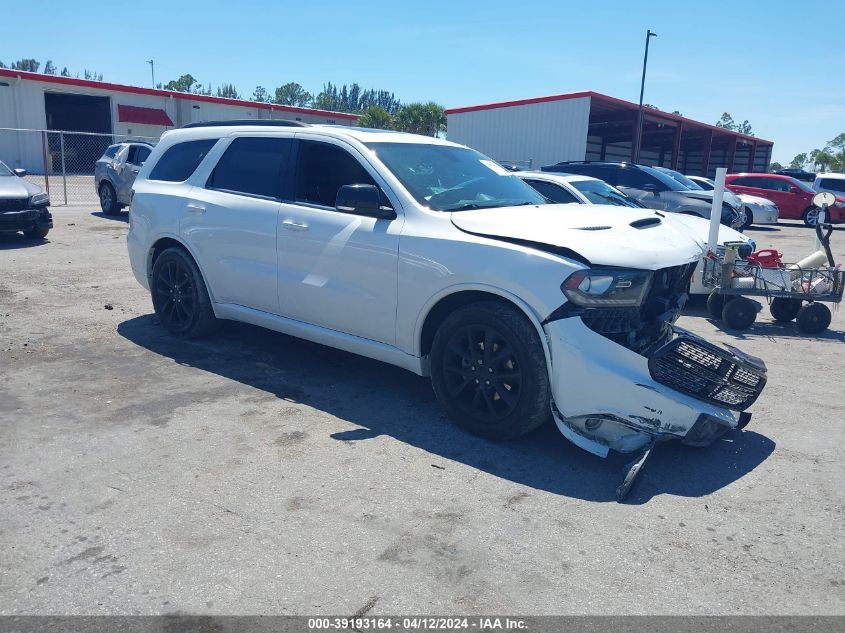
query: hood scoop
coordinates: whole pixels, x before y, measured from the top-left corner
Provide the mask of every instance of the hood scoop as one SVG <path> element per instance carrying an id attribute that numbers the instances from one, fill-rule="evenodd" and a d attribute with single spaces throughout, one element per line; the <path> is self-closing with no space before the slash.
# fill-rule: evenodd
<path id="1" fill-rule="evenodd" d="M 647 217 L 649 218 L 644 218 L 633 221 L 628 225 L 634 228 L 641 229 L 661 225 L 661 222 L 660 218 L 652 217 Z"/>

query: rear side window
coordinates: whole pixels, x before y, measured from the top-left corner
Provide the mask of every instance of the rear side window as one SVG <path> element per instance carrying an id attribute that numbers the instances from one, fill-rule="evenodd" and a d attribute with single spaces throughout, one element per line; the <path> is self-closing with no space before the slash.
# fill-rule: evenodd
<path id="1" fill-rule="evenodd" d="M 377 185 L 371 176 L 355 158 L 342 148 L 325 143 L 309 141 L 300 141 L 296 171 L 295 200 L 334 207 L 338 190 L 342 185 L 361 184 Z"/>
<path id="2" fill-rule="evenodd" d="M 114 145 L 107 148 L 104 154 L 105 157 L 110 158 L 114 158 L 117 153 L 121 147 L 119 143 L 118 145 Z"/>
<path id="3" fill-rule="evenodd" d="M 527 183 L 545 197 L 555 203 L 580 203 L 580 201 L 571 193 L 561 186 L 544 181 L 536 180 L 526 180 Z"/>
<path id="4" fill-rule="evenodd" d="M 231 143 L 217 164 L 208 180 L 207 187 L 214 189 L 273 198 L 279 198 L 283 173 L 286 168 L 290 151 L 293 141 L 287 138 L 238 138 Z"/>
<path id="5" fill-rule="evenodd" d="M 137 146 L 136 150 L 135 159 L 132 163 L 139 165 L 143 164 L 149 156 L 151 152 L 151 148 L 144 146 Z"/>
<path id="6" fill-rule="evenodd" d="M 218 139 L 203 139 L 205 140 L 189 141 L 174 145 L 165 151 L 150 173 L 149 179 L 173 182 L 182 182 L 188 179 L 216 143 Z"/>
<path id="7" fill-rule="evenodd" d="M 762 185 L 757 185 L 769 190 L 789 192 L 791 188 L 791 183 L 787 180 L 775 178 L 762 178 Z"/>
<path id="8" fill-rule="evenodd" d="M 737 186 L 758 187 L 763 187 L 763 179 L 758 177 L 739 177 L 730 181 L 729 185 L 730 184 Z"/>
<path id="9" fill-rule="evenodd" d="M 836 179 L 826 178 L 820 180 L 820 187 L 824 189 L 832 190 L 834 191 L 845 192 L 845 179 Z"/>

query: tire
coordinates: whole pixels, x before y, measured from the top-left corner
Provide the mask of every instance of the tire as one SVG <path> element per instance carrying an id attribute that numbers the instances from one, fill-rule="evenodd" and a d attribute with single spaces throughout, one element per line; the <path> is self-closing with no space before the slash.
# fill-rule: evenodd
<path id="1" fill-rule="evenodd" d="M 24 235 L 29 238 L 34 239 L 42 239 L 46 237 L 50 230 L 50 226 L 38 226 L 24 231 Z"/>
<path id="2" fill-rule="evenodd" d="M 217 323 L 203 278 L 194 260 L 183 248 L 172 247 L 163 251 L 154 262 L 151 287 L 153 306 L 162 326 L 171 333 L 181 338 L 196 338 L 206 335 L 215 329 Z"/>
<path id="3" fill-rule="evenodd" d="M 719 293 L 718 289 L 714 289 L 708 296 L 707 301 L 707 311 L 714 320 L 721 320 L 723 309 L 727 298 Z"/>
<path id="4" fill-rule="evenodd" d="M 797 317 L 797 323 L 799 331 L 806 334 L 818 334 L 827 329 L 831 321 L 831 313 L 828 307 L 820 303 L 811 303 L 803 306 L 799 311 Z"/>
<path id="5" fill-rule="evenodd" d="M 526 316 L 513 306 L 494 301 L 482 301 L 461 306 L 445 319 L 434 337 L 431 354 L 431 375 L 434 393 L 449 415 L 459 426 L 476 435 L 496 440 L 507 440 L 526 434 L 548 421 L 551 415 L 551 390 L 544 351 L 536 330 Z"/>
<path id="6" fill-rule="evenodd" d="M 116 215 L 120 210 L 120 206 L 118 203 L 116 193 L 112 184 L 107 181 L 101 184 L 99 191 L 100 205 L 103 212 L 107 215 Z"/>
<path id="7" fill-rule="evenodd" d="M 743 330 L 751 326 L 754 322 L 756 318 L 757 308 L 757 303 L 746 297 L 737 297 L 737 298 L 725 304 L 722 313 L 722 320 L 729 328 L 737 330 Z"/>
<path id="8" fill-rule="evenodd" d="M 815 227 L 817 223 L 820 210 L 819 207 L 811 206 L 804 211 L 802 215 L 802 219 L 805 225 L 809 227 Z"/>
<path id="9" fill-rule="evenodd" d="M 775 321 L 782 322 L 789 322 L 796 318 L 802 306 L 802 301 L 797 299 L 793 299 L 781 297 L 775 297 L 770 304 L 770 312 Z"/>
<path id="10" fill-rule="evenodd" d="M 749 207 L 743 207 L 743 222 L 738 230 L 743 231 L 749 228 L 753 225 L 753 213 Z"/>

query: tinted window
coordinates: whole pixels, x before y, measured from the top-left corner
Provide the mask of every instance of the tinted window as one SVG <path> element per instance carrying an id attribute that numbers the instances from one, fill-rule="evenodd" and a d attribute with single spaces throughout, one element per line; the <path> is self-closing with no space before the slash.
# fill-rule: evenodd
<path id="1" fill-rule="evenodd" d="M 137 146 L 134 164 L 140 165 L 146 161 L 149 156 L 151 152 L 151 148 L 144 146 Z"/>
<path id="2" fill-rule="evenodd" d="M 737 186 L 756 187 L 763 187 L 763 179 L 759 177 L 739 177 L 731 180 L 729 184 Z"/>
<path id="3" fill-rule="evenodd" d="M 300 141 L 296 167 L 295 200 L 334 207 L 338 190 L 342 185 L 361 184 L 376 184 L 360 163 L 346 151 L 336 146 L 324 143 L 308 141 Z"/>
<path id="4" fill-rule="evenodd" d="M 526 182 L 548 199 L 556 203 L 582 203 L 576 197 L 562 186 L 544 181 L 534 180 L 526 180 Z"/>
<path id="5" fill-rule="evenodd" d="M 235 192 L 274 198 L 279 197 L 283 170 L 286 166 L 293 140 L 286 138 L 238 138 L 231 143 L 215 167 L 207 183 L 207 187 Z"/>
<path id="6" fill-rule="evenodd" d="M 826 178 L 820 180 L 820 186 L 825 189 L 836 191 L 845 192 L 845 179 L 836 179 Z"/>
<path id="7" fill-rule="evenodd" d="M 696 182 L 699 186 L 701 188 L 704 190 L 713 190 L 715 189 L 715 185 L 707 180 L 696 180 L 693 182 Z"/>
<path id="8" fill-rule="evenodd" d="M 769 178 L 761 178 L 762 185 L 758 185 L 768 190 L 788 192 L 791 188 L 792 184 L 786 179 Z"/>
<path id="9" fill-rule="evenodd" d="M 187 180 L 210 150 L 216 143 L 218 139 L 207 139 L 203 140 L 190 141 L 177 144 L 167 149 L 153 168 L 149 178 L 153 180 L 180 182 Z"/>
<path id="10" fill-rule="evenodd" d="M 639 203 L 626 196 L 620 191 L 611 187 L 606 182 L 599 180 L 584 180 L 571 182 L 571 186 L 575 188 L 590 201 L 595 204 L 609 204 L 621 206 L 636 207 L 643 207 Z"/>

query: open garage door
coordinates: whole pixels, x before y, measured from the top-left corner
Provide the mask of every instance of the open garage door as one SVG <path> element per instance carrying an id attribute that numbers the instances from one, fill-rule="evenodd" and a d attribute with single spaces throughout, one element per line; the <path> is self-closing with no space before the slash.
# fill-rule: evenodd
<path id="1" fill-rule="evenodd" d="M 112 134 L 111 103 L 108 97 L 46 92 L 44 96 L 47 125 L 48 130 L 54 130 L 108 134 Z M 105 136 L 92 136 L 81 134 L 64 134 L 64 150 L 68 173 L 92 174 L 96 160 L 101 156 L 110 143 L 110 138 Z M 57 165 L 61 151 L 59 135 L 50 134 L 49 147 L 53 165 Z"/>

